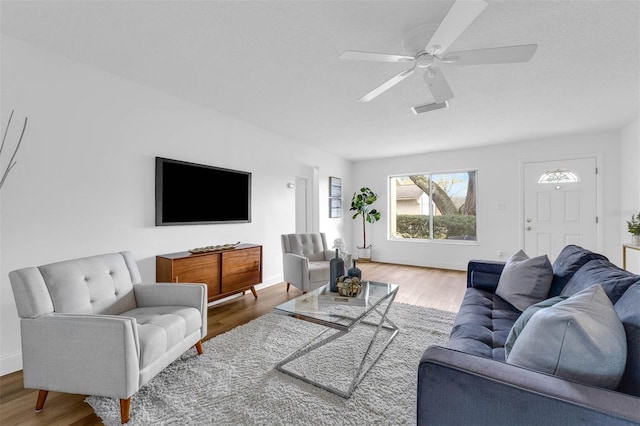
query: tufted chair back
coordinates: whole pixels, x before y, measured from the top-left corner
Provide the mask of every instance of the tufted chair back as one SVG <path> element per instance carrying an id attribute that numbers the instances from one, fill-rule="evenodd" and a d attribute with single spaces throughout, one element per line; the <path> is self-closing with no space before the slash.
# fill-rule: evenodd
<path id="1" fill-rule="evenodd" d="M 311 261 L 323 261 L 328 260 L 326 257 L 328 249 L 326 241 L 326 237 L 324 233 L 308 233 L 304 234 L 286 234 L 281 236 L 283 253 L 292 253 L 306 257 Z"/>
<path id="2" fill-rule="evenodd" d="M 134 257 L 129 251 L 95 256 L 55 263 L 38 267 L 24 268 L 10 273 L 19 316 L 23 318 L 33 318 L 52 313 L 95 314 L 116 315 L 137 307 L 132 285 L 142 282 Z"/>

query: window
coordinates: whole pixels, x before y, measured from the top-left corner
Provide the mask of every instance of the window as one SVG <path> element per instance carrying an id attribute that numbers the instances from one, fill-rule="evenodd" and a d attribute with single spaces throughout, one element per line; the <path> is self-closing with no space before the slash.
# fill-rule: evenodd
<path id="1" fill-rule="evenodd" d="M 580 182 L 580 178 L 573 172 L 570 170 L 562 169 L 558 169 L 546 171 L 543 175 L 539 177 L 538 183 L 542 184 L 549 183 L 573 183 Z"/>
<path id="2" fill-rule="evenodd" d="M 464 171 L 462 172 L 445 172 L 395 176 L 389 178 L 390 209 L 389 220 L 390 237 L 396 239 L 431 240 L 459 240 L 476 241 L 476 201 L 477 171 Z"/>

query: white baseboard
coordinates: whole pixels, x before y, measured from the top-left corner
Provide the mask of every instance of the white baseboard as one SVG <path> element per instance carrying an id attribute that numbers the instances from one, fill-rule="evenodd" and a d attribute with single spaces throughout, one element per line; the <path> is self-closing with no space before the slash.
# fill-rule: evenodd
<path id="1" fill-rule="evenodd" d="M 458 262 L 441 262 L 443 261 L 434 262 L 430 260 L 384 257 L 379 258 L 374 256 L 372 260 L 374 262 L 391 263 L 391 264 L 415 266 L 443 269 L 451 270 L 466 271 L 467 267 L 466 263 L 462 264 Z"/>
<path id="2" fill-rule="evenodd" d="M 22 356 L 21 351 L 14 352 L 0 356 L 0 376 L 6 375 L 22 369 Z"/>

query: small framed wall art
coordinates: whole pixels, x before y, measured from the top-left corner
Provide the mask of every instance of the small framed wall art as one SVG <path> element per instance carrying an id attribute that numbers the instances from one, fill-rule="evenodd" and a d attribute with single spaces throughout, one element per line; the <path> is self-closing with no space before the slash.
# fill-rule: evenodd
<path id="1" fill-rule="evenodd" d="M 329 218 L 340 218 L 342 210 L 341 201 L 341 179 L 336 177 L 329 177 Z"/>
<path id="2" fill-rule="evenodd" d="M 329 217 L 332 218 L 340 218 L 341 216 L 341 199 L 339 198 L 330 198 L 329 201 L 330 212 Z"/>
<path id="3" fill-rule="evenodd" d="M 332 198 L 341 198 L 341 179 L 336 177 L 329 177 L 329 197 Z"/>

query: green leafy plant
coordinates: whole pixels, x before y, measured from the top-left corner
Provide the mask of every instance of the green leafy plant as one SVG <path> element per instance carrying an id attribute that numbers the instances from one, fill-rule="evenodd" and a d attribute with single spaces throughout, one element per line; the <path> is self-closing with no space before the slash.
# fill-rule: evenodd
<path id="1" fill-rule="evenodd" d="M 640 235 L 640 212 L 636 215 L 632 214 L 631 219 L 631 221 L 627 221 L 628 227 L 628 232 L 632 234 L 637 236 Z"/>
<path id="2" fill-rule="evenodd" d="M 434 239 L 475 239 L 476 235 L 476 217 L 469 215 L 439 215 L 434 217 L 433 223 Z M 429 216 L 425 215 L 402 215 L 398 214 L 396 220 L 397 227 L 395 236 L 404 238 L 429 239 Z"/>
<path id="3" fill-rule="evenodd" d="M 366 222 L 373 223 L 380 220 L 381 213 L 372 207 L 372 204 L 377 200 L 378 196 L 368 187 L 362 187 L 359 193 L 355 192 L 352 199 L 350 211 L 356 211 L 352 218 L 355 219 L 359 216 L 362 216 L 363 236 L 363 248 L 367 248 L 366 235 L 366 228 L 365 226 Z"/>

